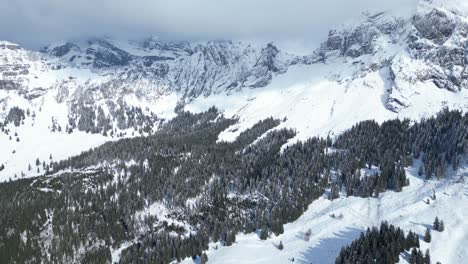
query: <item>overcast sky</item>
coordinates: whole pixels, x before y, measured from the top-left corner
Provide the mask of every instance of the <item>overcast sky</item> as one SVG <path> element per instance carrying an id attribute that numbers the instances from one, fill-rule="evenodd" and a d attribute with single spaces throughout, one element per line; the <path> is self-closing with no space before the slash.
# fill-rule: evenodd
<path id="1" fill-rule="evenodd" d="M 201 40 L 216 39 L 238 39 L 253 38 L 270 40 L 297 41 L 308 41 L 312 42 L 324 39 L 329 29 L 351 19 L 359 17 L 362 12 L 406 10 L 413 8 L 418 0 L 124 0 L 0 0 L 0 38 L 19 43 L 29 47 L 37 47 L 55 41 L 105 35 L 120 38 L 136 38 L 152 34 L 165 39 Z"/>

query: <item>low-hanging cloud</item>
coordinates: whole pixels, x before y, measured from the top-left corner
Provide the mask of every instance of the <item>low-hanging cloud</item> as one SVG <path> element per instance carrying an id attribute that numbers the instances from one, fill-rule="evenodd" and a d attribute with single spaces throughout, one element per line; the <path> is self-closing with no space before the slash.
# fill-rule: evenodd
<path id="1" fill-rule="evenodd" d="M 299 39 L 312 41 L 322 39 L 329 29 L 346 21 L 360 16 L 361 12 L 372 12 L 414 9 L 418 0 L 219 0 L 76 0 L 0 0 L 0 39 L 5 39 L 28 46 L 37 46 L 58 40 L 83 38 L 103 35 L 128 38 L 141 37 L 151 34 L 166 39 L 202 40 L 211 39 L 227 39 L 258 38 L 272 40 L 290 40 Z"/>

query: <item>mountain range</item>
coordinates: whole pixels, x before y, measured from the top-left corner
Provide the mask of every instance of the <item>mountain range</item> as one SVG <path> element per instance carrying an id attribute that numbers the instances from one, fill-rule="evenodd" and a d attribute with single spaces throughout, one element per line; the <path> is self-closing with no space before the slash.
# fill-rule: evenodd
<path id="1" fill-rule="evenodd" d="M 414 13 L 398 14 L 389 12 L 365 13 L 357 20 L 330 30 L 318 47 L 307 55 L 296 53 L 275 42 L 220 40 L 192 42 L 188 41 L 162 41 L 153 36 L 134 40 L 124 40 L 107 37 L 97 37 L 76 41 L 56 42 L 38 50 L 29 50 L 9 41 L 0 41 L 0 169 L 0 183 L 50 174 L 68 173 L 76 164 L 67 167 L 61 163 L 60 172 L 33 163 L 69 161 L 71 157 L 93 148 L 125 139 L 151 136 L 166 131 L 177 131 L 177 120 L 188 113 L 212 113 L 214 106 L 220 114 L 220 118 L 201 118 L 199 122 L 206 125 L 219 120 L 225 129 L 220 130 L 215 141 L 220 144 L 239 144 L 240 139 L 270 117 L 279 122 L 264 129 L 251 144 L 269 137 L 267 132 L 278 132 L 282 141 L 281 152 L 296 144 L 317 136 L 334 140 L 358 123 L 367 120 L 384 121 L 398 119 L 416 123 L 430 118 L 444 109 L 457 110 L 465 114 L 468 109 L 468 9 L 461 1 L 421 0 Z M 458 188 L 464 191 L 466 186 L 457 182 L 460 186 L 430 184 L 439 193 Z M 305 223 L 312 212 L 306 210 L 303 216 L 288 228 L 297 232 L 297 223 Z M 93 164 L 85 163 L 95 155 L 87 153 L 92 157 L 79 162 L 93 168 L 103 166 L 108 160 Z M 412 171 L 411 177 L 427 194 L 429 190 Z M 156 202 L 147 209 L 159 212 L 169 210 Z M 231 253 L 215 253 L 219 261 L 226 263 Z M 360 210 L 364 206 L 353 198 L 351 207 Z M 460 172 L 450 172 L 463 178 L 466 173 L 466 164 Z M 281 134 L 284 129 L 291 129 L 295 132 L 287 137 Z M 408 187 L 412 198 L 418 191 L 413 187 Z M 113 252 L 113 260 L 124 248 Z M 327 262 L 333 257 L 318 255 Z M 361 218 L 359 225 L 370 224 Z M 329 202 L 321 199 L 319 207 Z M 458 240 L 466 243 L 466 228 L 464 238 Z M 248 245 L 254 243 L 247 235 Z M 388 194 L 384 199 L 389 199 L 395 194 Z M 368 214 L 376 211 L 369 207 Z M 387 200 L 385 207 L 392 208 Z M 358 211 L 356 217 L 364 217 Z M 348 230 L 351 235 L 356 230 Z"/>

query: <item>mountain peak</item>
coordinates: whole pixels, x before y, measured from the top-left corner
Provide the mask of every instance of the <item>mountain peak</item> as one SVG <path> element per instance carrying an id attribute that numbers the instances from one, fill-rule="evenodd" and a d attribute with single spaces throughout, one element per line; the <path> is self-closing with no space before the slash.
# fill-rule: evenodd
<path id="1" fill-rule="evenodd" d="M 18 44 L 6 41 L 0 41 L 0 48 L 3 49 L 16 50 L 21 48 Z"/>

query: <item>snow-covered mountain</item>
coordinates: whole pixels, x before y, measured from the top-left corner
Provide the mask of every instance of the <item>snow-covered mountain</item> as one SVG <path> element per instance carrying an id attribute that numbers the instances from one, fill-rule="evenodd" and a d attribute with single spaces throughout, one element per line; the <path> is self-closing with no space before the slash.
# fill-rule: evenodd
<path id="1" fill-rule="evenodd" d="M 296 54 L 275 42 L 267 43 L 231 41 L 163 42 L 154 37 L 136 40 L 122 40 L 105 37 L 55 43 L 35 52 L 6 41 L 0 42 L 0 201 L 7 216 L 0 214 L 0 260 L 4 251 L 11 260 L 38 262 L 95 263 L 131 263 L 139 261 L 197 263 L 203 251 L 212 263 L 334 263 L 341 247 L 358 238 L 361 231 L 385 221 L 422 236 L 436 216 L 442 218 L 448 226 L 444 232 L 433 232 L 432 243 L 421 242 L 421 250 L 430 249 L 433 262 L 462 263 L 467 258 L 468 226 L 467 218 L 468 175 L 466 115 L 444 111 L 437 120 L 417 123 L 445 108 L 468 113 L 468 4 L 463 0 L 420 0 L 415 10 L 404 14 L 385 12 L 369 14 L 332 30 L 315 51 L 308 55 Z M 381 127 L 371 122 L 355 126 L 360 121 L 373 119 L 379 122 L 405 118 L 415 121 L 414 128 L 405 122 L 390 121 Z M 409 263 L 409 251 L 402 251 L 399 263 Z M 356 130 L 336 144 L 343 132 L 351 127 Z M 152 133 L 156 136 L 118 140 Z M 16 249 L 1 240 L 17 243 Z M 171 252 L 163 260 L 159 252 Z M 303 239 L 308 229 L 312 234 Z"/>
<path id="2" fill-rule="evenodd" d="M 466 110 L 468 106 L 467 56 L 468 26 L 467 9 L 456 1 L 420 1 L 415 13 L 402 15 L 390 13 L 366 14 L 359 20 L 330 31 L 329 36 L 315 52 L 306 56 L 284 52 L 276 43 L 254 44 L 233 41 L 185 42 L 161 42 L 152 37 L 142 40 L 124 41 L 107 38 L 96 38 L 83 41 L 55 43 L 46 47 L 39 52 L 28 50 L 9 42 L 0 42 L 0 120 L 2 124 L 0 163 L 5 163 L 6 169 L 0 172 L 0 178 L 5 180 L 15 174 L 29 174 L 26 166 L 37 158 L 48 159 L 51 153 L 55 159 L 61 159 L 117 137 L 147 134 L 155 130 L 162 120 L 174 117 L 178 108 L 198 112 L 215 105 L 229 116 L 238 115 L 240 122 L 220 135 L 221 140 L 232 140 L 241 132 L 263 118 L 271 116 L 288 119 L 280 126 L 297 128 L 296 141 L 314 135 L 325 135 L 340 132 L 360 120 L 373 119 L 380 121 L 397 117 L 421 118 L 435 113 L 444 107 Z M 67 146 L 61 149 L 56 145 Z M 58 141 L 63 144 L 51 144 Z"/>

